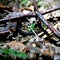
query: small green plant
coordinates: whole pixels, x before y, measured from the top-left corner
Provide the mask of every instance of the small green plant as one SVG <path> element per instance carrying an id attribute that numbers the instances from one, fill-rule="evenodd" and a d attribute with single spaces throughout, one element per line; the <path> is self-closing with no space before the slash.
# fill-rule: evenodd
<path id="1" fill-rule="evenodd" d="M 46 29 L 48 27 L 44 24 L 42 25 L 43 29 Z"/>
<path id="2" fill-rule="evenodd" d="M 4 49 L 0 49 L 0 53 L 2 53 L 5 58 L 6 59 L 12 57 L 16 58 L 16 57 L 24 59 L 28 58 L 28 55 L 26 53 L 17 51 L 13 49 L 9 48 L 11 49 L 5 48 Z"/>
<path id="3" fill-rule="evenodd" d="M 31 28 L 34 30 L 36 30 L 35 27 L 35 23 L 30 23 L 32 24 L 28 27 L 28 31 L 31 32 L 32 31 Z"/>

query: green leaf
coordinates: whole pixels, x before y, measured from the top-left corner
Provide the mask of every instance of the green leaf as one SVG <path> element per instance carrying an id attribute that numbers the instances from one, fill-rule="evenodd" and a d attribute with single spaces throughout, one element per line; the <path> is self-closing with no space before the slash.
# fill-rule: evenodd
<path id="1" fill-rule="evenodd" d="M 33 31 L 30 29 L 32 28 L 33 30 L 37 30 L 35 28 L 35 23 L 31 23 L 31 24 L 28 29 L 29 32 Z"/>
<path id="2" fill-rule="evenodd" d="M 22 52 L 17 52 L 16 56 L 24 59 L 28 58 L 28 55 L 26 53 Z"/>
<path id="3" fill-rule="evenodd" d="M 26 3 L 28 0 L 22 0 L 21 3 L 21 5 Z"/>
<path id="4" fill-rule="evenodd" d="M 17 51 L 13 49 L 3 48 L 5 49 L 1 49 L 0 52 L 1 53 L 3 53 L 5 58 L 9 58 L 9 56 L 16 57 L 14 58 L 18 57 L 24 59 L 28 58 L 28 55 L 26 53 Z"/>
<path id="5" fill-rule="evenodd" d="M 9 50 L 6 48 L 5 48 L 1 50 L 2 53 L 7 54 L 9 53 Z"/>
<path id="6" fill-rule="evenodd" d="M 44 23 L 42 26 L 45 30 L 47 27 Z"/>

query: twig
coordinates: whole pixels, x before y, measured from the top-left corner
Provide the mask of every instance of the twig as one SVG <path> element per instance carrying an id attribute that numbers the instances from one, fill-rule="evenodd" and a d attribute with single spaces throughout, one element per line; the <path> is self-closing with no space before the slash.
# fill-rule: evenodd
<path id="1" fill-rule="evenodd" d="M 46 24 L 46 25 L 56 36 L 60 37 L 60 35 L 58 31 L 49 23 L 48 23 L 39 11 L 36 5 L 36 0 L 34 0 L 34 8 L 37 15 L 44 24 Z"/>

